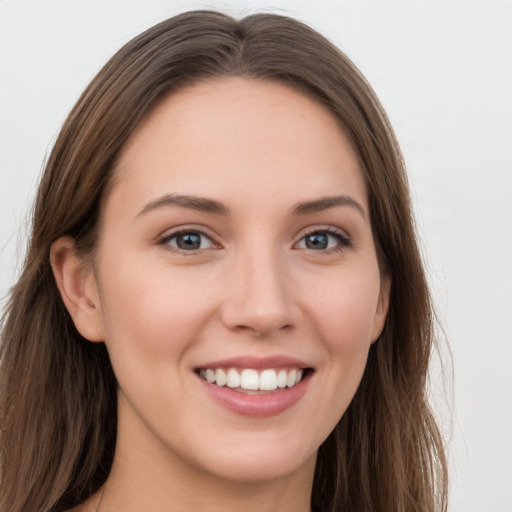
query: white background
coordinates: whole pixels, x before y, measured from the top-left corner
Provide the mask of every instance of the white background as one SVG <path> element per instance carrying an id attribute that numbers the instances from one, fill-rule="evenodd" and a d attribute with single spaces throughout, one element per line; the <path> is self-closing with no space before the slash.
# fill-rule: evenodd
<path id="1" fill-rule="evenodd" d="M 276 0 L 271 4 L 249 1 L 225 2 L 196 2 L 147 0 L 0 0 L 0 297 L 6 295 L 22 259 L 29 209 L 42 163 L 66 115 L 89 80 L 122 44 L 154 23 L 183 10 L 212 7 L 238 15 L 269 8 L 304 19 L 331 39 L 356 62 L 380 96 L 395 128 L 407 160 L 421 240 L 440 317 L 452 354 L 453 368 L 447 359 L 445 379 L 433 375 L 433 393 L 451 454 L 451 512 L 512 512 L 512 197 L 512 0 L 335 0 L 298 1 Z"/>

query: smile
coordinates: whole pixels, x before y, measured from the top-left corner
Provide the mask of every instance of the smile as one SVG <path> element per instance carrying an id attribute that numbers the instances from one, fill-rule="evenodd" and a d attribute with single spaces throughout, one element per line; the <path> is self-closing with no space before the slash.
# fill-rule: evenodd
<path id="1" fill-rule="evenodd" d="M 230 368 L 203 368 L 198 371 L 200 377 L 210 383 L 222 387 L 226 386 L 242 393 L 251 394 L 259 394 L 259 392 L 275 392 L 287 388 L 291 388 L 297 385 L 302 379 L 304 373 L 302 368 L 294 368 L 268 369 L 258 370 L 251 368 L 240 369 Z"/>

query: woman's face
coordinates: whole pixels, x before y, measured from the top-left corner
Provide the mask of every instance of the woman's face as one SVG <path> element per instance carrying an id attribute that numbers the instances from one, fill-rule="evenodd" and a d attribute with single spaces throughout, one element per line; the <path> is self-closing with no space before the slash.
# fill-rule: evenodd
<path id="1" fill-rule="evenodd" d="M 312 473 L 318 446 L 325 440 L 347 408 L 362 377 L 370 345 L 381 332 L 387 308 L 387 289 L 381 279 L 373 240 L 365 186 L 356 155 L 332 114 L 300 92 L 277 83 L 228 77 L 191 86 L 166 98 L 135 132 L 121 155 L 112 189 L 106 201 L 94 267 L 95 302 L 100 326 L 119 384 L 119 452 L 146 454 L 157 463 L 241 482 L 275 479 L 300 471 Z"/>

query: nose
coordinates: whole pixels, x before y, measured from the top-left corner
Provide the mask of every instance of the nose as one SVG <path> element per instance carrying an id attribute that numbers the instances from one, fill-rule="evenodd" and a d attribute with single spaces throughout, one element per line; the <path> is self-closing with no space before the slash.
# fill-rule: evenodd
<path id="1" fill-rule="evenodd" d="M 257 252 L 251 251 L 239 255 L 231 266 L 225 289 L 224 300 L 221 312 L 221 318 L 224 325 L 230 329 L 248 333 L 253 336 L 261 337 L 274 335 L 282 331 L 292 329 L 298 322 L 300 315 L 300 309 L 296 300 L 293 283 L 286 268 L 286 262 L 270 250 L 261 250 Z"/>

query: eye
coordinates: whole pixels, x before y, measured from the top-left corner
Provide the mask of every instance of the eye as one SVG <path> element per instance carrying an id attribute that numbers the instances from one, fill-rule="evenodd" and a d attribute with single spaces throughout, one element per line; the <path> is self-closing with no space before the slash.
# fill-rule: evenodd
<path id="1" fill-rule="evenodd" d="M 342 250 L 343 248 L 351 245 L 350 239 L 345 235 L 337 231 L 325 229 L 323 230 L 318 230 L 308 233 L 301 239 L 297 245 L 298 248 L 303 249 L 307 249 L 317 251 Z"/>
<path id="2" fill-rule="evenodd" d="M 215 247 L 215 245 L 211 238 L 204 233 L 196 230 L 190 230 L 186 231 L 181 231 L 177 233 L 173 233 L 165 237 L 161 242 L 162 245 L 167 245 L 173 248 L 181 251 L 192 252 Z"/>

